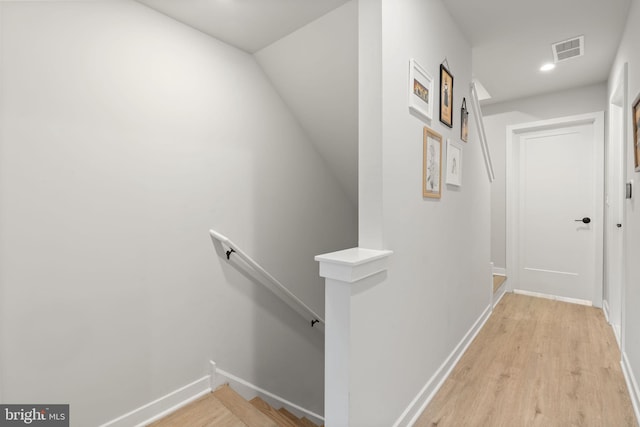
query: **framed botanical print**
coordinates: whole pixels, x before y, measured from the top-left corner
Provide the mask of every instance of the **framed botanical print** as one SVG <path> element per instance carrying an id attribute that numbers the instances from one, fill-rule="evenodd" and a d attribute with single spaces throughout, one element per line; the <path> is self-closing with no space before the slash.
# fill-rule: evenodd
<path id="1" fill-rule="evenodd" d="M 453 127 L 453 88 L 454 78 L 444 64 L 440 64 L 440 121 L 447 126 L 451 128 Z"/>
<path id="2" fill-rule="evenodd" d="M 441 198 L 442 156 L 442 136 L 427 127 L 424 127 L 423 136 L 423 180 L 422 184 L 423 190 L 423 197 L 430 198 Z"/>
<path id="3" fill-rule="evenodd" d="M 409 109 L 412 114 L 425 121 L 432 119 L 433 103 L 433 78 L 413 59 L 410 60 L 409 81 Z"/>
<path id="4" fill-rule="evenodd" d="M 633 139 L 634 162 L 635 170 L 636 172 L 640 172 L 640 146 L 639 142 L 640 134 L 640 96 L 639 94 L 633 105 L 632 112 Z"/>
<path id="5" fill-rule="evenodd" d="M 452 185 L 460 187 L 462 182 L 461 180 L 462 172 L 462 145 L 447 139 L 447 150 L 446 173 L 446 184 Z"/>
<path id="6" fill-rule="evenodd" d="M 468 131 L 469 133 L 468 125 L 468 121 L 469 113 L 466 106 L 466 98 L 463 98 L 462 106 L 461 111 L 461 133 L 460 137 L 462 141 L 467 142 L 468 140 Z"/>

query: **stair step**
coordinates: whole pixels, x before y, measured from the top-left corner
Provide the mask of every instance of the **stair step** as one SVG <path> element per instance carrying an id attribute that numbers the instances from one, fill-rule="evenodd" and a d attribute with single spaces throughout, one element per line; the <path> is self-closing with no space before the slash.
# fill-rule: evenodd
<path id="1" fill-rule="evenodd" d="M 209 393 L 175 412 L 159 420 L 148 425 L 148 427 L 165 427 L 188 426 L 211 427 L 246 427 L 248 426 L 237 417 L 219 400 L 211 393 Z"/>
<path id="2" fill-rule="evenodd" d="M 285 416 L 285 417 L 293 422 L 294 422 L 296 427 L 304 427 L 304 426 L 299 418 L 284 408 L 281 408 L 277 411 L 279 412 Z"/>
<path id="3" fill-rule="evenodd" d="M 318 426 L 307 418 L 305 417 L 304 417 L 300 419 L 301 423 L 302 426 L 305 427 L 318 427 Z"/>
<path id="4" fill-rule="evenodd" d="M 218 399 L 237 417 L 249 427 L 279 427 L 274 421 L 255 407 L 234 391 L 227 385 L 223 385 L 213 392 L 213 395 Z"/>
<path id="5" fill-rule="evenodd" d="M 259 397 L 256 397 L 249 402 L 253 405 L 263 413 L 268 416 L 272 419 L 281 427 L 298 427 L 298 425 L 283 414 L 273 408 L 269 404 Z"/>

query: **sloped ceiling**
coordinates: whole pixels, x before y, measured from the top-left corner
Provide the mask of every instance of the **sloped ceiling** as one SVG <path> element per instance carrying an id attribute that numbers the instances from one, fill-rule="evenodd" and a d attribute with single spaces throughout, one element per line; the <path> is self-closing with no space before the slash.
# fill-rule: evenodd
<path id="1" fill-rule="evenodd" d="M 136 0 L 156 10 L 229 44 L 251 53 L 255 52 L 305 25 L 348 1 L 349 0 Z"/>
<path id="2" fill-rule="evenodd" d="M 357 90 L 358 30 L 357 0 L 137 0 L 141 3 L 233 46 L 253 54 L 287 105 L 316 147 L 352 202 L 357 205 L 358 94 Z"/>
<path id="3" fill-rule="evenodd" d="M 346 4 L 256 53 L 257 60 L 316 146 L 319 152 L 342 185 L 350 199 L 357 205 L 358 123 L 358 46 L 357 5 L 354 0 Z"/>

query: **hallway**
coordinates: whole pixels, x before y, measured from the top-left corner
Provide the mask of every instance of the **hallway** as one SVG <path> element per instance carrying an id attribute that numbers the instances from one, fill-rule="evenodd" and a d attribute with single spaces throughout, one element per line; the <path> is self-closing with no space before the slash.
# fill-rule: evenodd
<path id="1" fill-rule="evenodd" d="M 632 406 L 620 366 L 620 354 L 612 331 L 600 309 L 514 294 L 506 294 L 476 338 L 417 422 L 415 427 L 438 426 L 547 426 L 637 426 Z"/>

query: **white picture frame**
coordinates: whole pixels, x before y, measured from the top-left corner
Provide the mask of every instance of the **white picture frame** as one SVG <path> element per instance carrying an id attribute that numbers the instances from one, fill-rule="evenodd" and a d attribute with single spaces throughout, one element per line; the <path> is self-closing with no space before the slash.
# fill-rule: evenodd
<path id="1" fill-rule="evenodd" d="M 433 79 L 429 73 L 413 59 L 410 59 L 408 104 L 410 113 L 426 122 L 432 120 L 433 112 L 433 93 L 434 83 Z"/>
<path id="2" fill-rule="evenodd" d="M 446 184 L 460 187 L 462 183 L 462 172 L 463 150 L 462 145 L 447 138 L 447 150 L 446 173 Z"/>

